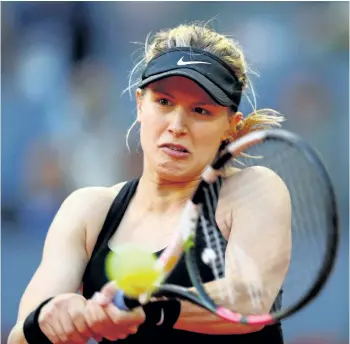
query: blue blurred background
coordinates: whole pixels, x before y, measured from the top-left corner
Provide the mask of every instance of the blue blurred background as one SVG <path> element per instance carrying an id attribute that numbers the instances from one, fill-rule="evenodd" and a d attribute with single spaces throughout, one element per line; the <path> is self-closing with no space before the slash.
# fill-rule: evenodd
<path id="1" fill-rule="evenodd" d="M 20 298 L 41 257 L 43 241 L 51 221 L 61 202 L 72 190 L 89 185 L 110 185 L 139 175 L 142 165 L 141 155 L 137 151 L 137 132 L 131 136 L 131 152 L 127 151 L 125 143 L 126 131 L 135 118 L 135 104 L 128 94 L 121 96 L 128 83 L 128 75 L 136 58 L 135 51 L 142 47 L 132 42 L 144 42 L 147 33 L 192 21 L 206 21 L 215 17 L 213 24 L 215 28 L 238 39 L 243 47 L 249 61 L 261 76 L 252 79 L 257 93 L 257 106 L 277 109 L 288 117 L 284 127 L 302 135 L 319 151 L 334 183 L 340 208 L 342 239 L 336 268 L 326 288 L 313 305 L 283 323 L 288 343 L 303 343 L 305 338 L 313 338 L 313 343 L 338 343 L 347 341 L 349 332 L 348 297 L 349 200 L 348 196 L 349 156 L 348 148 L 349 106 L 349 2 L 2 2 L 1 20 L 2 80 L 2 181 L 1 185 L 2 201 L 2 342 L 6 342 L 7 334 L 15 322 Z M 250 109 L 243 103 L 243 110 L 246 114 Z"/>

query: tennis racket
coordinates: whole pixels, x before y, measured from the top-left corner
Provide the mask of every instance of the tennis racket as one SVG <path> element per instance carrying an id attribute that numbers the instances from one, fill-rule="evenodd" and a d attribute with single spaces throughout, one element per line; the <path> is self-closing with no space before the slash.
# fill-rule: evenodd
<path id="1" fill-rule="evenodd" d="M 250 133 L 228 145 L 215 160 L 202 174 L 202 179 L 192 197 L 187 203 L 179 224 L 179 228 L 170 244 L 162 253 L 157 260 L 155 268 L 163 272 L 152 295 L 157 297 L 161 296 L 172 297 L 189 301 L 210 311 L 227 321 L 255 325 L 266 325 L 275 323 L 295 313 L 310 303 L 321 291 L 330 275 L 336 258 L 339 234 L 336 200 L 330 179 L 317 153 L 299 136 L 284 130 L 276 129 L 257 131 Z M 274 304 L 267 309 L 261 306 L 262 299 L 270 292 L 268 281 L 264 283 L 257 278 L 245 278 L 244 271 L 254 271 L 254 262 L 237 247 L 229 248 L 225 239 L 219 235 L 215 220 L 215 208 L 210 216 L 203 217 L 203 207 L 212 208 L 211 202 L 215 193 L 223 169 L 234 167 L 243 169 L 261 165 L 271 170 L 281 178 L 289 191 L 291 206 L 291 243 L 288 267 L 278 291 L 274 291 Z M 188 288 L 164 283 L 184 253 L 187 270 L 194 288 Z M 235 196 L 235 204 L 246 209 L 250 206 L 247 195 L 263 185 L 264 181 L 254 180 L 243 187 L 244 192 Z M 130 298 L 120 289 L 115 296 L 114 303 L 119 309 L 130 310 L 145 302 L 145 300 Z M 209 284 L 203 282 L 200 265 L 204 264 L 212 271 L 213 281 Z M 235 277 L 244 291 L 237 291 L 235 280 L 228 277 L 230 265 L 235 266 Z M 256 240 L 260 240 L 261 231 L 265 231 L 263 224 L 257 230 Z M 266 260 L 267 267 L 276 265 L 276 257 L 270 261 Z M 271 190 L 262 188 L 261 197 L 265 197 Z M 239 302 L 243 292 L 246 301 L 244 307 Z M 221 208 L 225 210 L 225 199 L 223 199 Z M 234 262 L 228 262 L 229 255 Z"/>

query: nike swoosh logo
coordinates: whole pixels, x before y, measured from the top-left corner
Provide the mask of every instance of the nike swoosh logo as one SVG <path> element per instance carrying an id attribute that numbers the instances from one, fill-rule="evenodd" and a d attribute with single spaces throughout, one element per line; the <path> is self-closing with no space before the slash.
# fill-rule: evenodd
<path id="1" fill-rule="evenodd" d="M 183 61 L 183 57 L 184 58 L 183 56 L 177 63 L 177 65 L 181 66 L 195 64 L 210 64 L 212 63 L 201 61 Z"/>
<path id="2" fill-rule="evenodd" d="M 161 314 L 159 322 L 155 325 L 159 326 L 162 325 L 164 321 L 164 311 L 162 307 L 161 312 Z"/>

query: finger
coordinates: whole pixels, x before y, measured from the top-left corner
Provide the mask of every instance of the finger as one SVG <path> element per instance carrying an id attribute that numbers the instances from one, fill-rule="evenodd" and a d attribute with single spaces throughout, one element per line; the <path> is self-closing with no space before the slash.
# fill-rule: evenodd
<path id="1" fill-rule="evenodd" d="M 38 319 L 38 323 L 41 330 L 49 340 L 53 343 L 61 343 L 61 341 L 58 335 L 57 334 L 57 330 L 54 325 L 55 318 L 55 314 L 53 305 L 49 303 L 43 307 L 41 311 Z"/>
<path id="2" fill-rule="evenodd" d="M 56 344 L 60 344 L 61 342 L 54 329 L 49 323 L 43 323 L 39 325 L 41 330 L 44 334 L 50 341 L 51 343 Z"/>
<path id="3" fill-rule="evenodd" d="M 104 337 L 110 341 L 115 342 L 117 340 L 124 339 L 128 337 L 128 333 L 126 331 L 119 328 L 115 333 L 109 334 L 108 334 Z"/>
<path id="4" fill-rule="evenodd" d="M 80 309 L 79 309 L 71 307 L 68 309 L 68 313 L 72 321 L 72 325 L 74 326 L 75 332 L 79 333 L 81 337 L 84 341 L 85 342 L 87 341 L 94 336 L 94 332 L 90 330 L 84 316 L 84 312 Z M 84 306 L 84 310 L 85 312 L 85 308 Z"/>
<path id="5" fill-rule="evenodd" d="M 132 326 L 128 328 L 128 333 L 131 334 L 136 334 L 138 330 L 138 326 Z"/>
<path id="6" fill-rule="evenodd" d="M 109 304 L 110 303 L 109 298 L 108 298 L 103 294 L 100 292 L 95 292 L 95 293 L 92 298 L 92 302 L 93 301 L 97 303 L 101 306 L 105 306 Z"/>
<path id="7" fill-rule="evenodd" d="M 104 296 L 98 295 L 97 297 L 96 300 L 100 305 L 106 305 L 112 301 L 117 291 L 117 289 L 115 281 L 112 281 L 108 283 L 101 289 L 100 293 Z"/>
<path id="8" fill-rule="evenodd" d="M 59 340 L 59 342 L 67 342 L 68 338 L 64 330 L 59 318 L 61 313 L 61 311 L 57 305 L 53 303 L 48 307 L 42 315 L 42 316 L 45 320 L 43 322 L 50 326 Z"/>
<path id="9" fill-rule="evenodd" d="M 87 301 L 86 306 L 84 313 L 84 318 L 89 328 L 93 333 L 93 338 L 98 342 L 105 338 L 110 340 L 114 340 L 118 338 L 117 336 L 110 336 L 106 333 L 106 329 L 111 327 L 115 329 L 115 325 L 106 313 L 103 307 L 102 307 L 93 300 L 91 299 Z M 118 327 L 118 332 L 120 329 Z"/>
<path id="10" fill-rule="evenodd" d="M 52 324 L 58 337 L 63 343 L 67 343 L 69 339 L 68 335 L 64 328 L 65 324 L 63 323 L 66 321 L 60 321 L 62 320 L 58 317 L 56 318 L 55 318 Z"/>
<path id="11" fill-rule="evenodd" d="M 95 301 L 91 300 L 88 300 L 86 304 L 85 310 L 84 313 L 84 317 L 88 325 L 90 330 L 96 335 L 103 335 L 103 324 L 106 323 L 106 319 L 109 319 L 108 315 L 107 315 L 102 307 L 98 305 Z"/>
<path id="12" fill-rule="evenodd" d="M 109 304 L 105 307 L 105 311 L 114 323 L 118 323 L 122 326 L 130 326 L 139 325 L 145 321 L 145 314 L 142 308 L 137 308 L 129 312 L 120 311 L 114 304 Z"/>
<path id="13" fill-rule="evenodd" d="M 69 343 L 84 343 L 90 338 L 85 338 L 85 337 L 81 335 L 74 325 L 72 319 L 69 317 L 64 318 L 66 319 L 60 319 L 60 322 L 63 329 L 69 341 Z"/>

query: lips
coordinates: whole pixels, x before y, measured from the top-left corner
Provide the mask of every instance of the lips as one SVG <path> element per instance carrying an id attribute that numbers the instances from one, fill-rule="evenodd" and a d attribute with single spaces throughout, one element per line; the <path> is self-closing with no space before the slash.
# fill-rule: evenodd
<path id="1" fill-rule="evenodd" d="M 160 145 L 160 147 L 164 153 L 173 158 L 182 159 L 186 158 L 190 155 L 190 151 L 185 146 L 177 144 L 167 143 L 165 144 Z"/>
<path id="2" fill-rule="evenodd" d="M 167 148 L 170 149 L 174 151 L 184 152 L 185 153 L 189 153 L 189 150 L 184 146 L 176 144 L 172 144 L 168 143 L 170 144 L 163 144 L 159 147 L 163 148 Z"/>

